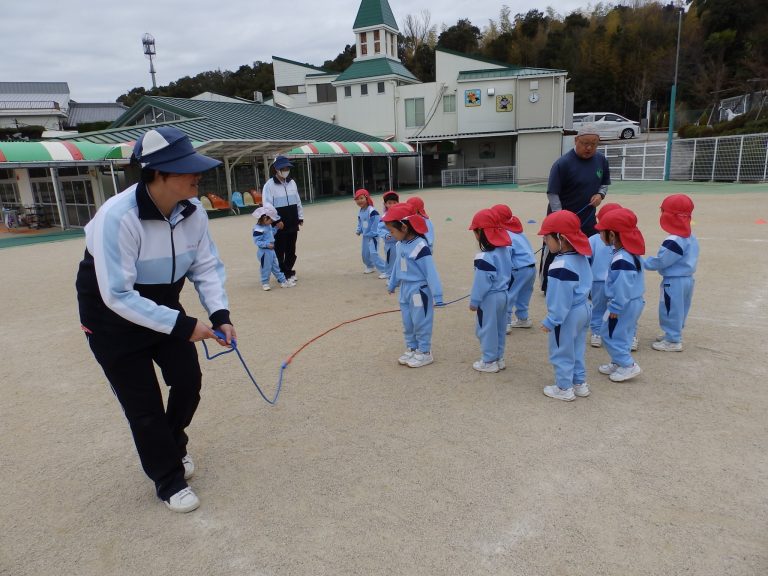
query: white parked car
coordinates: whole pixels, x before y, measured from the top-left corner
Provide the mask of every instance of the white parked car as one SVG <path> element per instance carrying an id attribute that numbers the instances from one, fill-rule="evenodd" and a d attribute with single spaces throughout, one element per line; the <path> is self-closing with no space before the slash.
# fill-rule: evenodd
<path id="1" fill-rule="evenodd" d="M 591 113 L 578 113 L 573 115 L 573 126 L 574 130 L 578 130 L 582 123 L 591 123 L 596 126 L 600 139 L 628 139 L 633 138 L 640 134 L 640 128 L 639 123 L 630 120 L 620 115 L 606 112 L 595 112 Z"/>

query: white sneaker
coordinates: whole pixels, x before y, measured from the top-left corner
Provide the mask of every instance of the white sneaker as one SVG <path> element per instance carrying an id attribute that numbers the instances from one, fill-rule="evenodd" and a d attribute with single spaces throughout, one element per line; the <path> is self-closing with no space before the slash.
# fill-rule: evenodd
<path id="1" fill-rule="evenodd" d="M 655 341 L 658 342 L 665 340 L 665 335 L 666 334 L 662 333 L 655 337 Z"/>
<path id="2" fill-rule="evenodd" d="M 295 277 L 291 277 L 286 280 L 290 287 L 295 287 L 296 285 L 296 281 Z"/>
<path id="3" fill-rule="evenodd" d="M 406 363 L 409 367 L 414 368 L 422 367 L 431 364 L 434 360 L 431 352 L 423 353 L 417 350 L 415 350 L 413 355 Z"/>
<path id="4" fill-rule="evenodd" d="M 495 373 L 500 372 L 500 367 L 497 361 L 493 361 L 487 363 L 481 360 L 473 362 L 472 368 L 480 372 Z"/>
<path id="5" fill-rule="evenodd" d="M 295 286 L 295 283 L 291 283 L 291 282 L 287 280 L 281 283 L 280 282 L 280 287 L 283 288 L 291 288 Z"/>
<path id="6" fill-rule="evenodd" d="M 618 367 L 609 377 L 611 381 L 618 382 L 626 381 L 635 377 L 642 373 L 642 370 L 637 363 L 633 363 L 633 365 L 629 367 Z"/>
<path id="7" fill-rule="evenodd" d="M 506 369 L 506 364 L 504 358 L 500 358 L 497 362 L 500 371 Z"/>
<path id="8" fill-rule="evenodd" d="M 389 279 L 389 275 L 385 272 L 383 272 L 378 275 L 378 279 Z"/>
<path id="9" fill-rule="evenodd" d="M 598 371 L 602 374 L 609 375 L 615 372 L 619 367 L 617 364 L 611 362 L 607 364 L 603 364 L 598 367 Z"/>
<path id="10" fill-rule="evenodd" d="M 411 349 L 407 349 L 398 359 L 398 363 L 401 365 L 407 365 L 409 360 L 414 356 L 415 350 Z"/>
<path id="11" fill-rule="evenodd" d="M 262 288 L 264 291 L 268 291 L 271 290 L 271 286 L 268 284 L 264 284 L 263 283 Z"/>
<path id="12" fill-rule="evenodd" d="M 375 269 L 371 267 L 367 267 L 363 269 L 363 274 L 369 274 L 374 272 L 375 270 Z"/>
<path id="13" fill-rule="evenodd" d="M 590 395 L 590 391 L 588 383 L 585 382 L 581 384 L 573 384 L 573 391 L 575 396 L 582 397 L 586 397 Z"/>
<path id="14" fill-rule="evenodd" d="M 543 393 L 548 397 L 560 400 L 567 401 L 571 401 L 575 400 L 575 394 L 573 388 L 565 389 L 561 389 L 555 385 L 551 385 L 543 388 Z"/>
<path id="15" fill-rule="evenodd" d="M 592 334 L 590 340 L 590 345 L 597 348 L 602 347 L 602 339 L 600 335 L 596 334 Z"/>
<path id="16" fill-rule="evenodd" d="M 171 510 L 175 512 L 184 513 L 192 511 L 198 508 L 201 502 L 190 487 L 187 487 L 172 495 L 169 499 L 165 501 L 166 506 Z"/>
<path id="17" fill-rule="evenodd" d="M 509 325 L 508 323 L 508 328 L 531 328 L 532 322 L 530 318 L 523 319 L 515 318 Z"/>
<path id="18" fill-rule="evenodd" d="M 630 351 L 636 351 L 638 350 L 639 342 L 637 337 L 635 336 L 634 336 L 631 344 Z"/>
<path id="19" fill-rule="evenodd" d="M 657 351 L 674 352 L 683 352 L 683 347 L 681 342 L 671 342 L 661 339 L 663 340 L 652 343 L 652 348 Z"/>
<path id="20" fill-rule="evenodd" d="M 193 475 L 195 470 L 195 466 L 191 456 L 188 454 L 181 459 L 185 471 L 184 478 L 186 480 L 190 479 Z"/>

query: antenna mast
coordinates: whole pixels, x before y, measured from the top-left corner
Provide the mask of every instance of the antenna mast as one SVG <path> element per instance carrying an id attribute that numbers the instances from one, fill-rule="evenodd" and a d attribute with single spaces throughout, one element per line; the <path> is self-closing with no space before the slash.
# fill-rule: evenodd
<path id="1" fill-rule="evenodd" d="M 154 37 L 150 33 L 145 33 L 142 38 L 144 53 L 149 59 L 150 63 L 150 72 L 152 79 L 152 85 L 153 89 L 157 89 L 155 72 L 153 58 L 156 54 L 155 43 Z"/>

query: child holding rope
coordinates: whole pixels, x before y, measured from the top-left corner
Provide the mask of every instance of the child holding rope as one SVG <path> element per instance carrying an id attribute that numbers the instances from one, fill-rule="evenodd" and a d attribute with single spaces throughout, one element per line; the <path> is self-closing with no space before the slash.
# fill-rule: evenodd
<path id="1" fill-rule="evenodd" d="M 400 290 L 399 299 L 406 350 L 398 359 L 398 364 L 416 368 L 426 366 L 434 362 L 431 347 L 434 305 L 442 305 L 443 297 L 441 283 L 433 261 L 432 254 L 425 238 L 427 227 L 423 218 L 414 212 L 411 206 L 401 203 L 389 208 L 383 218 L 390 233 L 397 241 L 394 265 L 389 280 L 387 289 L 390 294 L 399 286 Z"/>
<path id="2" fill-rule="evenodd" d="M 506 333 L 507 292 L 511 278 L 511 261 L 507 247 L 511 245 L 511 240 L 494 213 L 487 208 L 476 213 L 469 227 L 479 244 L 481 251 L 475 256 L 474 263 L 475 273 L 470 298 L 470 310 L 476 312 L 476 334 L 480 342 L 481 358 L 473 363 L 473 368 L 480 372 L 496 373 L 505 368 L 504 354 Z"/>

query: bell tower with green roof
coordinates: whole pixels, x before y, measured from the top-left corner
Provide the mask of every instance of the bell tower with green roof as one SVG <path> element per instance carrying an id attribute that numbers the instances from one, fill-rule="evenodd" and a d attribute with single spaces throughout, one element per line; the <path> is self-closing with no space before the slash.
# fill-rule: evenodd
<path id="1" fill-rule="evenodd" d="M 387 0 L 362 0 L 353 27 L 356 38 L 357 57 L 354 61 L 360 61 L 384 57 L 399 61 L 397 54 L 397 38 L 399 31 L 394 15 Z"/>

